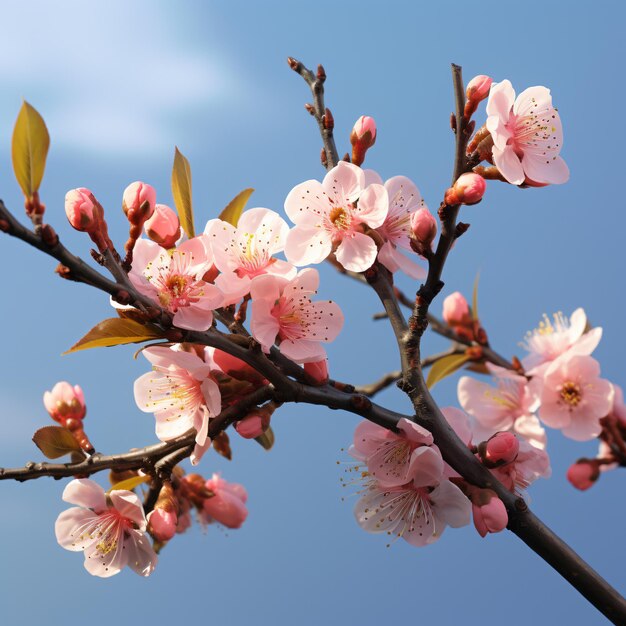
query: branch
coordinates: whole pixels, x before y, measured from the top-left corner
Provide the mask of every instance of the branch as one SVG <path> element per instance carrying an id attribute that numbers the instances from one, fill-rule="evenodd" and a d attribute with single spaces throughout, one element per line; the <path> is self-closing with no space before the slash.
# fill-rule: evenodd
<path id="1" fill-rule="evenodd" d="M 334 121 L 331 112 L 324 104 L 324 83 L 326 79 L 326 75 L 323 67 L 319 64 L 316 76 L 300 62 L 289 56 L 288 61 L 289 66 L 305 80 L 309 86 L 313 95 L 314 103 L 312 107 L 308 104 L 307 109 L 315 118 L 318 124 L 324 147 L 323 163 L 327 169 L 331 169 L 338 164 L 339 159 L 333 135 Z"/>

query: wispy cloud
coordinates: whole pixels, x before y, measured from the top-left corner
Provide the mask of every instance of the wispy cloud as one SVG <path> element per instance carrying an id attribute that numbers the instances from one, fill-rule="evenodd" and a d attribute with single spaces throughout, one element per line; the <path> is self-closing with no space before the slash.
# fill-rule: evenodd
<path id="1" fill-rule="evenodd" d="M 210 41 L 200 46 L 187 35 L 179 12 L 175 21 L 169 13 L 174 5 L 143 1 L 94 3 L 74 0 L 58 2 L 28 0 L 20 3 L 7 3 L 3 9 L 3 36 L 0 42 L 0 78 L 3 94 L 0 110 L 3 122 L 0 133 L 6 140 L 12 129 L 4 120 L 11 120 L 16 114 L 22 97 L 31 101 L 43 114 L 52 131 L 55 147 L 80 147 L 81 151 L 116 152 L 143 154 L 162 149 L 170 150 L 176 139 L 172 121 L 209 104 L 225 104 L 224 99 L 237 99 L 237 86 L 232 77 L 236 75 L 219 50 L 212 50 Z"/>

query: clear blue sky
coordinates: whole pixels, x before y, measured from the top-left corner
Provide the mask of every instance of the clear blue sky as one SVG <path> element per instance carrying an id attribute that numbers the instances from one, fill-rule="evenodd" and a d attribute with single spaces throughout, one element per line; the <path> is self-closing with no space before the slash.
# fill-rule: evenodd
<path id="1" fill-rule="evenodd" d="M 572 172 L 567 186 L 524 190 L 490 183 L 486 201 L 462 212 L 472 229 L 457 245 L 446 268 L 444 293 L 470 291 L 476 272 L 481 271 L 480 313 L 495 348 L 506 354 L 521 353 L 517 343 L 544 313 L 584 306 L 593 324 L 604 326 L 604 339 L 596 352 L 606 377 L 624 385 L 624 214 L 623 182 L 624 10 L 620 2 L 545 2 L 540 5 L 454 2 L 239 2 L 27 2 L 3 6 L 0 45 L 0 197 L 19 213 L 22 202 L 9 160 L 11 128 L 23 97 L 45 116 L 53 140 L 42 194 L 49 217 L 70 249 L 88 258 L 88 241 L 67 226 L 62 208 L 65 191 L 78 185 L 91 188 L 107 209 L 111 231 L 121 244 L 125 236 L 120 204 L 124 186 L 137 179 L 154 184 L 162 202 L 170 203 L 169 177 L 175 144 L 192 162 L 197 221 L 211 218 L 244 186 L 257 188 L 250 204 L 281 210 L 286 193 L 298 182 L 321 175 L 317 129 L 303 108 L 309 90 L 284 62 L 288 54 L 327 69 L 327 103 L 334 113 L 340 150 L 346 151 L 349 128 L 361 113 L 376 117 L 380 137 L 367 162 L 385 177 L 403 173 L 415 180 L 430 207 L 436 207 L 449 181 L 453 144 L 448 122 L 452 101 L 449 63 L 463 64 L 466 80 L 479 73 L 510 79 L 518 92 L 530 85 L 550 86 L 565 127 L 564 156 Z M 352 501 L 341 502 L 340 467 L 356 421 L 354 416 L 291 404 L 275 415 L 276 447 L 268 454 L 254 444 L 235 439 L 233 463 L 208 453 L 200 469 L 247 485 L 250 519 L 239 532 L 192 529 L 166 547 L 154 575 L 146 581 L 127 571 L 106 582 L 89 576 L 82 568 L 82 556 L 64 551 L 55 543 L 53 530 L 64 482 L 43 479 L 22 485 L 2 482 L 0 621 L 7 624 L 119 624 L 187 622 L 236 625 L 259 624 L 479 624 L 485 611 L 504 616 L 508 625 L 560 623 L 585 626 L 605 623 L 572 589 L 509 532 L 481 539 L 472 528 L 447 531 L 439 543 L 421 550 L 399 541 L 388 550 L 384 539 L 362 532 L 352 518 Z M 131 382 L 146 370 L 146 360 L 132 361 L 133 348 L 108 349 L 61 357 L 60 353 L 111 311 L 105 296 L 56 278 L 51 260 L 3 236 L 0 246 L 3 293 L 0 314 L 5 356 L 0 385 L 0 465 L 13 466 L 41 457 L 29 439 L 36 428 L 49 423 L 41 402 L 41 393 L 63 378 L 82 385 L 89 405 L 86 427 L 98 449 L 108 453 L 154 442 L 153 419 L 134 407 Z M 575 492 L 564 479 L 565 470 L 576 457 L 595 453 L 595 443 L 576 444 L 551 431 L 549 446 L 555 476 L 531 489 L 533 509 L 624 593 L 624 472 L 612 472 L 588 493 Z M 348 323 L 330 352 L 333 376 L 363 384 L 398 365 L 390 329 L 369 319 L 379 308 L 372 294 L 322 268 L 322 291 L 343 305 Z M 441 405 L 455 404 L 455 379 L 435 389 Z M 389 391 L 379 398 L 397 410 L 409 410 L 405 397 Z M 445 344 L 429 339 L 426 347 L 434 352 Z"/>

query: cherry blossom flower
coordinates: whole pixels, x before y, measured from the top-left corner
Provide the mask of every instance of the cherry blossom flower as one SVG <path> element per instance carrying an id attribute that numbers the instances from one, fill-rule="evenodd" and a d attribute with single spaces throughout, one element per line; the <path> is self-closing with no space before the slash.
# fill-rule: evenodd
<path id="1" fill-rule="evenodd" d="M 289 228 L 287 224 L 277 213 L 265 208 L 254 208 L 243 213 L 236 227 L 227 222 L 217 219 L 208 221 L 205 232 L 215 259 L 215 264 L 221 273 L 214 282 L 225 295 L 224 305 L 228 305 L 236 302 L 250 291 L 250 283 L 253 278 L 265 274 L 285 277 L 290 280 L 296 276 L 295 266 L 272 256 L 283 251 Z"/>
<path id="2" fill-rule="evenodd" d="M 386 487 L 369 477 L 361 499 L 357 503 L 354 511 L 357 522 L 364 530 L 374 533 L 386 533 L 403 539 L 414 546 L 422 546 L 433 543 L 439 538 L 447 526 L 460 527 L 470 523 L 472 506 L 470 501 L 457 486 L 445 478 L 441 477 L 429 486 L 417 486 L 412 482 L 402 486 Z"/>
<path id="3" fill-rule="evenodd" d="M 86 414 L 86 409 L 83 392 L 80 386 L 77 385 L 73 386 L 64 380 L 55 384 L 52 390 L 44 393 L 43 400 L 45 408 L 53 419 L 58 422 L 63 423 L 68 419 L 82 420 Z"/>
<path id="4" fill-rule="evenodd" d="M 610 382 L 600 378 L 600 364 L 590 356 L 574 354 L 568 352 L 553 362 L 545 372 L 539 417 L 548 426 L 561 429 L 564 435 L 578 441 L 584 441 L 597 437 L 602 429 L 600 419 L 608 415 L 612 411 L 614 390 Z"/>
<path id="5" fill-rule="evenodd" d="M 222 292 L 214 285 L 205 282 L 202 278 L 213 264 L 213 259 L 200 238 L 195 238 L 184 242 L 177 248 L 169 252 L 154 242 L 142 239 L 138 240 L 134 248 L 132 268 L 129 277 L 134 286 L 144 295 L 156 301 L 165 309 L 173 314 L 173 323 L 180 328 L 202 331 L 208 329 L 212 323 L 212 310 L 222 305 L 223 299 Z"/>
<path id="6" fill-rule="evenodd" d="M 544 184 L 564 184 L 569 178 L 569 170 L 563 159 L 559 155 L 563 141 L 563 134 L 560 117 L 557 111 L 552 105 L 550 90 L 542 86 L 529 87 L 517 97 L 509 80 L 492 85 L 487 106 L 488 117 L 486 123 L 494 142 L 492 153 L 494 163 L 506 180 L 512 184 L 519 185 L 525 182 Z"/>
<path id="7" fill-rule="evenodd" d="M 342 161 L 327 174 L 322 182 L 310 180 L 295 186 L 285 199 L 285 211 L 295 226 L 287 236 L 285 251 L 288 261 L 298 266 L 319 263 L 329 256 L 335 247 L 336 260 L 348 271 L 364 272 L 374 263 L 377 253 L 376 243 L 364 231 L 366 227 L 376 228 L 382 225 L 388 213 L 388 193 L 381 184 L 373 184 L 365 188 L 365 174 L 359 167 Z"/>
<path id="8" fill-rule="evenodd" d="M 78 505 L 61 513 L 57 519 L 55 529 L 57 541 L 63 548 L 73 551 L 85 551 L 85 568 L 93 575 L 101 577 L 109 577 L 116 574 L 127 565 L 139 575 L 149 576 L 156 566 L 157 557 L 146 534 L 146 520 L 141 502 L 135 493 L 125 490 L 113 490 L 107 495 L 101 486 L 89 479 L 75 479 L 66 486 L 62 497 L 64 501 Z"/>
<path id="9" fill-rule="evenodd" d="M 419 190 L 411 180 L 404 176 L 396 176 L 387 180 L 384 185 L 387 192 L 389 209 L 384 223 L 375 230 L 383 237 L 384 243 L 378 253 L 378 260 L 392 273 L 401 270 L 412 278 L 419 280 L 426 278 L 426 270 L 402 254 L 398 248 L 411 251 L 410 241 L 413 229 L 411 219 L 413 214 L 422 208 L 426 208 Z M 365 170 L 365 179 L 367 184 L 382 184 L 382 178 L 373 170 Z"/>
<path id="10" fill-rule="evenodd" d="M 459 402 L 466 411 L 478 421 L 474 428 L 474 435 L 477 440 L 485 440 L 496 432 L 512 430 L 537 447 L 544 449 L 546 444 L 546 434 L 535 414 L 540 404 L 540 385 L 536 383 L 529 383 L 528 379 L 504 368 L 489 365 L 489 369 L 495 376 L 496 387 L 467 376 L 459 378 L 457 390 Z"/>
<path id="11" fill-rule="evenodd" d="M 524 490 L 533 482 L 540 477 L 549 478 L 551 474 L 551 470 L 549 456 L 544 450 L 540 449 L 521 439 L 519 442 L 519 451 L 514 461 L 505 465 L 492 469 L 492 473 L 497 477 L 500 482 L 512 492 L 517 492 L 523 495 Z"/>
<path id="12" fill-rule="evenodd" d="M 334 340 L 343 326 L 343 315 L 338 305 L 331 301 L 311 302 L 311 297 L 318 292 L 319 276 L 316 269 L 304 269 L 291 282 L 283 278 L 269 275 L 257 277 L 251 284 L 252 307 L 251 326 L 252 334 L 261 344 L 264 351 L 268 352 L 276 340 L 280 340 L 280 350 L 286 356 L 300 363 L 318 361 L 326 357 L 326 353 L 321 344 Z"/>
<path id="13" fill-rule="evenodd" d="M 602 336 L 602 329 L 597 327 L 585 332 L 587 325 L 587 318 L 583 308 L 578 308 L 572 314 L 569 319 L 560 312 L 553 315 L 553 324 L 546 314 L 535 330 L 528 332 L 521 346 L 531 353 L 522 360 L 523 365 L 529 375 L 542 375 L 549 363 L 569 350 L 576 354 L 589 355 L 595 350 Z"/>
<path id="14" fill-rule="evenodd" d="M 233 529 L 240 528 L 249 514 L 245 504 L 248 498 L 246 489 L 240 484 L 229 482 L 221 478 L 220 474 L 213 474 L 212 478 L 206 481 L 205 486 L 213 495 L 204 500 L 200 514 L 200 521 L 205 524 L 216 522 Z"/>
<path id="15" fill-rule="evenodd" d="M 163 441 L 168 441 L 184 434 L 193 428 L 196 432 L 196 446 L 191 458 L 193 464 L 197 464 L 211 442 L 208 436 L 208 425 L 210 418 L 218 415 L 221 409 L 221 398 L 218 386 L 209 376 L 212 367 L 194 353 L 161 347 L 150 347 L 141 352 L 153 366 L 153 371 L 143 375 L 136 380 L 134 386 L 135 400 L 141 411 L 155 414 L 156 421 L 156 436 Z"/>
<path id="16" fill-rule="evenodd" d="M 370 475 L 382 485 L 391 487 L 403 485 L 412 481 L 418 486 L 426 486 L 439 479 L 443 472 L 443 460 L 437 447 L 431 447 L 433 439 L 430 433 L 415 423 L 403 418 L 398 423 L 399 434 L 367 421 L 360 422 L 354 433 L 354 442 L 349 451 L 352 456 L 365 462 Z"/>

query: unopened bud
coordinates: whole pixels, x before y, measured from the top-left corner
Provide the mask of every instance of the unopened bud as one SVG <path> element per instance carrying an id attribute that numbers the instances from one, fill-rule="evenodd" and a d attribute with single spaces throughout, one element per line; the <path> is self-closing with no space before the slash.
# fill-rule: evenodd
<path id="1" fill-rule="evenodd" d="M 138 181 L 129 185 L 124 191 L 123 196 L 122 207 L 125 213 L 133 223 L 138 222 L 142 222 L 151 217 L 154 211 L 156 202 L 156 190 L 151 186 L 142 182 Z M 130 211 L 134 212 L 129 216 Z"/>
<path id="2" fill-rule="evenodd" d="M 484 75 L 478 75 L 469 82 L 467 86 L 466 93 L 467 101 L 465 106 L 464 115 L 465 119 L 469 119 L 477 109 L 479 103 L 489 95 L 490 90 L 493 80 L 491 77 Z"/>
<path id="3" fill-rule="evenodd" d="M 479 452 L 482 459 L 489 466 L 495 466 L 504 465 L 512 462 L 516 459 L 519 452 L 519 441 L 513 433 L 509 432 L 498 432 L 486 441 L 484 446 L 479 446 Z"/>
<path id="4" fill-rule="evenodd" d="M 67 192 L 65 198 L 65 209 L 68 220 L 72 227 L 81 232 L 95 232 L 99 227 L 100 217 L 97 209 L 92 199 L 93 195 L 89 189 L 83 188 L 77 188 Z"/>
<path id="5" fill-rule="evenodd" d="M 377 133 L 376 125 L 374 118 L 367 116 L 361 116 L 355 124 L 351 132 L 350 141 L 353 147 L 351 162 L 359 166 L 364 162 L 367 150 L 375 144 Z"/>
<path id="6" fill-rule="evenodd" d="M 449 325 L 453 326 L 465 324 L 470 320 L 470 312 L 469 305 L 466 299 L 461 293 L 457 291 L 446 297 L 443 302 L 443 320 Z"/>
<path id="7" fill-rule="evenodd" d="M 168 249 L 173 248 L 181 235 L 180 225 L 180 221 L 176 212 L 166 205 L 162 204 L 156 204 L 153 215 L 144 223 L 144 229 L 147 236 L 162 247 Z"/>
<path id="8" fill-rule="evenodd" d="M 448 196 L 446 199 L 446 204 L 459 204 L 472 205 L 481 201 L 486 189 L 486 183 L 484 178 L 478 174 L 474 173 L 467 173 L 460 176 L 455 183 L 453 187 L 450 196 L 454 195 L 456 202 L 448 202 Z M 446 192 L 447 197 L 450 191 Z"/>
<path id="9" fill-rule="evenodd" d="M 580 490 L 587 490 L 596 482 L 600 475 L 598 463 L 585 459 L 581 459 L 569 467 L 566 476 L 570 483 L 576 488 Z"/>
<path id="10" fill-rule="evenodd" d="M 62 381 L 56 384 L 51 391 L 45 391 L 43 398 L 44 406 L 52 418 L 63 425 L 67 419 L 81 420 L 85 417 L 86 409 L 83 392 L 79 385 L 72 386 L 68 382 Z"/>
<path id="11" fill-rule="evenodd" d="M 431 250 L 433 242 L 437 233 L 437 223 L 434 217 L 426 207 L 422 207 L 411 215 L 411 229 L 416 242 L 418 249 Z"/>
<path id="12" fill-rule="evenodd" d="M 263 417 L 257 413 L 250 413 L 246 417 L 235 424 L 235 428 L 239 435 L 247 439 L 253 439 L 262 435 L 266 428 L 263 423 Z"/>
<path id="13" fill-rule="evenodd" d="M 161 542 L 169 541 L 176 533 L 178 522 L 178 504 L 174 491 L 170 482 L 165 482 L 161 489 L 153 510 L 147 517 L 148 523 L 148 530 L 154 539 Z"/>
<path id="14" fill-rule="evenodd" d="M 474 525 L 479 534 L 484 537 L 489 533 L 496 533 L 505 529 L 508 523 L 508 515 L 504 504 L 492 490 L 482 489 L 478 494 L 472 496 L 472 505 Z"/>
<path id="15" fill-rule="evenodd" d="M 313 362 L 303 363 L 304 370 L 309 377 L 317 384 L 323 385 L 329 380 L 328 367 L 328 359 L 322 359 L 322 360 Z"/>

